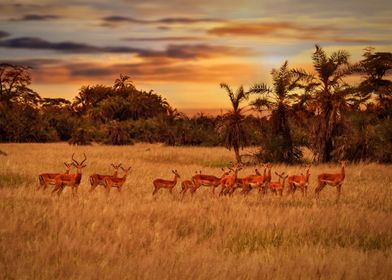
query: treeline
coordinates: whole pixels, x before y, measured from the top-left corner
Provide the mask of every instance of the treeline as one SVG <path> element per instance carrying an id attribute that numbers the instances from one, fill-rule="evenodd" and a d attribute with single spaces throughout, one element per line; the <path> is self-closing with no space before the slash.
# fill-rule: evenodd
<path id="1" fill-rule="evenodd" d="M 260 146 L 260 152 L 255 156 L 262 161 L 295 163 L 303 160 L 302 150 L 305 146 L 312 151 L 316 161 L 323 162 L 339 160 L 392 162 L 392 83 L 388 76 L 392 68 L 392 54 L 366 49 L 362 61 L 354 64 L 348 62 L 349 54 L 342 50 L 328 54 L 317 45 L 312 57 L 314 69 L 311 74 L 302 69 L 290 69 L 287 62 L 271 72 L 273 85 L 256 84 L 245 90 L 242 86 L 234 91 L 226 84 L 221 84 L 231 101 L 232 110 L 215 117 L 199 114 L 193 117 L 188 117 L 175 109 L 160 94 L 138 90 L 127 75 L 121 75 L 111 86 L 103 85 L 83 86 L 72 102 L 61 98 L 42 98 L 31 89 L 30 67 L 6 64 L 0 64 L 0 142 L 44 142 L 67 141 L 71 144 L 84 145 L 94 142 L 115 145 L 125 145 L 137 142 L 160 142 L 170 145 L 196 145 L 213 146 L 224 145 L 235 152 L 237 161 L 241 161 L 240 149 L 249 145 Z M 348 84 L 346 78 L 354 75 L 360 76 L 360 81 L 355 85 Z"/>

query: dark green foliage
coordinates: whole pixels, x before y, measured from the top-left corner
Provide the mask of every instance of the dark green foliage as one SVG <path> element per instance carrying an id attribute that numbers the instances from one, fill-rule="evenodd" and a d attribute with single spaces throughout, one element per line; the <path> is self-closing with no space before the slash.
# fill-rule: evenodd
<path id="1" fill-rule="evenodd" d="M 392 162 L 392 119 L 384 119 L 380 121 L 375 114 L 370 114 L 365 112 L 357 113 L 359 112 L 350 114 L 343 135 L 337 139 L 337 145 L 339 148 L 334 155 L 336 159 L 344 159 L 355 162 L 362 161 L 367 161 Z"/>
<path id="2" fill-rule="evenodd" d="M 72 133 L 71 138 L 68 142 L 72 145 L 90 145 L 93 139 L 91 130 L 84 128 L 76 128 Z"/>
<path id="3" fill-rule="evenodd" d="M 110 122 L 105 125 L 105 133 L 104 137 L 105 141 L 104 140 L 105 144 L 118 145 L 126 145 L 131 143 L 131 139 L 128 131 L 127 124 L 126 122 L 122 122 L 114 120 Z"/>
<path id="4" fill-rule="evenodd" d="M 271 73 L 273 80 L 273 90 L 269 89 L 267 85 L 263 84 L 258 84 L 252 87 L 250 92 L 260 95 L 251 105 L 258 111 L 271 110 L 270 128 L 265 138 L 261 140 L 261 150 L 258 156 L 262 161 L 294 163 L 299 161 L 302 156 L 300 149 L 294 145 L 291 130 L 289 124 L 289 116 L 291 109 L 291 102 L 296 96 L 293 91 L 301 87 L 299 83 L 302 77 L 288 68 L 287 60 L 279 69 L 273 69 Z"/>
<path id="5" fill-rule="evenodd" d="M 334 151 L 338 148 L 335 144 L 337 139 L 341 134 L 341 130 L 337 129 L 344 121 L 344 113 L 350 110 L 350 106 L 357 106 L 360 101 L 356 95 L 354 89 L 349 86 L 344 80 L 351 72 L 349 62 L 349 56 L 348 52 L 341 50 L 333 52 L 328 56 L 324 49 L 317 45 L 312 57 L 313 66 L 315 74 L 299 69 L 294 71 L 303 81 L 301 86 L 305 91 L 302 97 L 299 98 L 299 104 L 296 108 L 307 112 L 305 113 L 316 121 L 310 121 L 307 126 L 311 135 L 312 141 L 311 147 L 319 162 L 328 162 L 332 160 Z"/>
<path id="6" fill-rule="evenodd" d="M 225 144 L 226 148 L 235 150 L 234 151 L 237 163 L 240 163 L 241 161 L 239 150 L 248 144 L 249 135 L 247 135 L 243 123 L 244 125 L 245 116 L 242 108 L 240 108 L 240 104 L 248 99 L 249 93 L 244 90 L 243 86 L 239 87 L 237 91 L 233 92 L 231 88 L 225 83 L 220 83 L 221 88 L 225 89 L 230 99 L 232 107 L 232 110 L 228 111 L 227 113 L 223 114 L 218 125 L 218 132 L 225 136 Z"/>

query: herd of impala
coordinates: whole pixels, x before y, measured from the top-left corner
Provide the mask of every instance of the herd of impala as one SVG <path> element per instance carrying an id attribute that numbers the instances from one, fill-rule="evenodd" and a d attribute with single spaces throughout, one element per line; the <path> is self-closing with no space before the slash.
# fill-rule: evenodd
<path id="1" fill-rule="evenodd" d="M 197 189 L 203 186 L 211 187 L 213 195 L 215 193 L 215 189 L 221 186 L 219 195 L 232 195 L 237 189 L 241 189 L 241 193 L 245 195 L 254 189 L 263 194 L 270 192 L 282 196 L 285 188 L 286 178 L 288 183 L 287 193 L 293 195 L 297 190 L 301 192 L 303 196 L 306 196 L 309 184 L 310 172 L 311 165 L 305 166 L 305 174 L 289 176 L 284 173 L 274 173 L 279 177 L 278 181 L 272 181 L 272 164 L 263 164 L 263 175 L 256 169 L 254 174 L 241 178 L 238 177 L 238 172 L 243 168 L 237 164 L 226 170 L 222 168 L 222 175 L 219 177 L 204 174 L 200 171 L 195 174 L 190 180 L 185 180 L 181 182 L 181 193 L 183 197 L 188 190 L 193 195 Z M 70 187 L 74 196 L 80 184 L 82 176 L 82 168 L 86 167 L 85 163 L 88 157 L 84 154 L 84 159 L 80 162 L 75 159 L 73 154 L 71 163 L 64 162 L 66 169 L 65 173 L 44 173 L 39 175 L 40 188 L 46 189 L 48 185 L 54 185 L 53 193 L 60 195 L 66 186 Z M 113 175 L 107 175 L 93 174 L 88 178 L 91 186 L 90 192 L 94 191 L 97 186 L 102 185 L 109 194 L 111 188 L 117 188 L 120 192 L 132 167 L 124 168 L 119 164 L 112 164 L 114 171 Z M 339 173 L 323 173 L 318 175 L 317 180 L 318 185 L 315 190 L 316 196 L 320 193 L 326 185 L 334 186 L 337 190 L 337 195 L 339 200 L 343 182 L 345 178 L 345 161 L 340 161 L 341 169 Z M 154 187 L 153 195 L 157 193 L 160 189 L 168 189 L 171 194 L 173 189 L 176 185 L 180 176 L 177 170 L 172 170 L 174 176 L 174 180 L 156 179 L 152 182 Z M 72 166 L 76 167 L 76 173 L 69 173 Z M 117 176 L 120 168 L 124 173 L 122 177 Z"/>

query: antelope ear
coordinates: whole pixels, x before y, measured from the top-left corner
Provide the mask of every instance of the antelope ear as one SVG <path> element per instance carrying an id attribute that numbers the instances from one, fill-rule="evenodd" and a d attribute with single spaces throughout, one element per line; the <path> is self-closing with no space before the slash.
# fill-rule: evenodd
<path id="1" fill-rule="evenodd" d="M 282 175 L 278 174 L 275 170 L 275 174 L 279 176 L 280 176 Z"/>

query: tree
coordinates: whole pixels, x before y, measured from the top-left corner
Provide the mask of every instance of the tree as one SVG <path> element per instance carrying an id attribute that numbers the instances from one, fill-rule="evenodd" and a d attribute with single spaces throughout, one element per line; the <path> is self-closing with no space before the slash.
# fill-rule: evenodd
<path id="1" fill-rule="evenodd" d="M 312 132 L 314 145 L 313 148 L 319 162 L 328 162 L 332 160 L 332 154 L 334 150 L 334 139 L 339 133 L 338 124 L 342 122 L 343 112 L 347 110 L 350 101 L 356 102 L 352 97 L 352 90 L 347 83 L 344 82 L 343 78 L 350 74 L 348 61 L 349 57 L 348 51 L 340 50 L 333 52 L 329 57 L 322 48 L 316 45 L 316 49 L 312 56 L 313 67 L 315 71 L 315 75 L 300 69 L 293 71 L 302 77 L 306 77 L 309 84 L 308 89 L 311 93 L 310 97 L 307 101 L 307 108 L 313 111 L 316 122 Z"/>
<path id="2" fill-rule="evenodd" d="M 120 90 L 126 88 L 135 88 L 132 81 L 131 81 L 129 76 L 122 74 L 120 74 L 120 77 L 115 80 L 113 87 L 116 90 Z"/>
<path id="3" fill-rule="evenodd" d="M 110 122 L 106 125 L 105 140 L 106 144 L 117 145 L 126 145 L 131 143 L 130 135 L 129 134 L 127 130 L 127 127 L 125 122 L 120 122 L 115 120 Z"/>
<path id="4" fill-rule="evenodd" d="M 240 104 L 244 101 L 248 99 L 249 93 L 244 91 L 243 86 L 240 86 L 235 93 L 232 90 L 226 83 L 220 83 L 221 88 L 225 89 L 229 97 L 233 109 L 229 111 L 222 116 L 218 129 L 222 131 L 225 136 L 225 145 L 230 151 L 233 147 L 237 163 L 240 163 L 241 161 L 239 150 L 245 146 L 247 142 L 247 136 L 243 126 L 243 124 L 245 117 L 243 113 L 243 108 L 240 108 Z"/>
<path id="5" fill-rule="evenodd" d="M 363 75 L 363 80 L 358 87 L 359 92 L 361 93 L 364 100 L 369 100 L 374 94 L 376 97 L 377 106 L 381 109 L 378 116 L 384 117 L 391 116 L 392 106 L 392 80 L 386 79 L 386 75 L 392 71 L 392 53 L 388 52 L 374 52 L 374 48 L 366 48 L 363 56 L 364 58 L 359 63 L 355 69 L 355 71 Z"/>
<path id="6" fill-rule="evenodd" d="M 262 83 L 254 85 L 248 92 L 262 95 L 250 104 L 256 109 L 261 111 L 265 109 L 271 110 L 271 118 L 272 132 L 270 136 L 265 139 L 262 152 L 267 159 L 264 160 L 292 163 L 300 158 L 302 154 L 299 149 L 294 149 L 288 119 L 291 103 L 298 95 L 292 94 L 294 90 L 300 87 L 299 81 L 304 77 L 292 71 L 288 68 L 288 63 L 287 61 L 278 69 L 273 69 L 271 73 L 273 81 L 273 91 L 266 84 Z"/>
<path id="7" fill-rule="evenodd" d="M 31 83 L 31 78 L 29 70 L 32 68 L 25 66 L 14 65 L 8 64 L 0 64 L 0 102 L 4 103 L 9 107 L 13 104 L 28 105 L 30 106 L 35 105 L 39 102 L 40 98 L 38 94 L 29 87 Z"/>
<path id="8" fill-rule="evenodd" d="M 112 88 L 107 86 L 101 85 L 95 85 L 93 86 L 82 86 L 78 94 L 74 99 L 73 106 L 76 111 L 81 115 L 89 115 L 89 117 L 97 117 L 95 112 L 100 102 L 114 95 Z"/>

